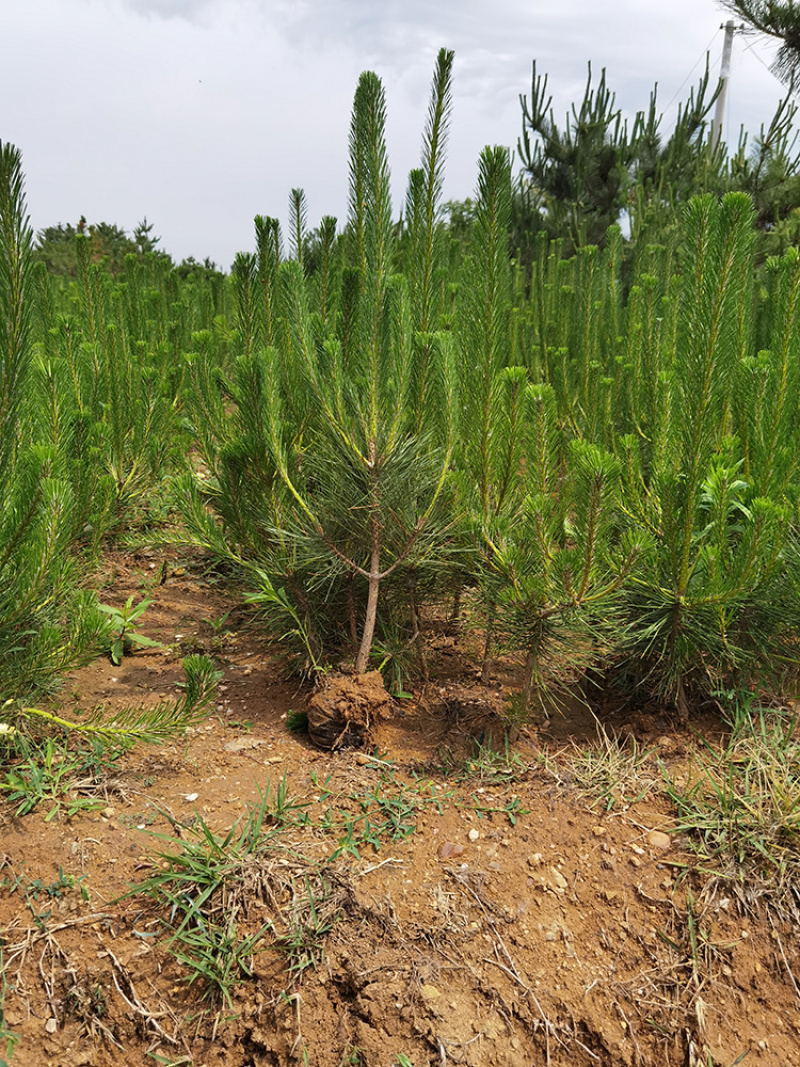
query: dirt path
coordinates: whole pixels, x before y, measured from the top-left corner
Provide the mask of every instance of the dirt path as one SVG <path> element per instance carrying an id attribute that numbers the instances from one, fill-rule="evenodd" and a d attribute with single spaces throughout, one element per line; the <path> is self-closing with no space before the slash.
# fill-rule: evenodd
<path id="1" fill-rule="evenodd" d="M 202 562 L 168 553 L 166 577 L 139 629 L 168 647 L 138 651 L 116 668 L 105 658 L 68 677 L 57 702 L 65 714 L 95 704 L 151 701 L 176 695 L 182 654 L 202 650 L 217 658 L 224 672 L 216 712 L 178 744 L 138 748 L 111 767 L 89 766 L 66 799 L 46 798 L 24 818 L 3 805 L 0 916 L 6 1028 L 16 1036 L 12 1067 L 153 1067 L 256 1067 L 307 1063 L 319 1067 L 449 1064 L 570 1067 L 741 1063 L 793 1067 L 800 1062 L 800 1015 L 792 973 L 800 975 L 796 931 L 741 915 L 734 895 L 687 874 L 687 843 L 673 833 L 674 813 L 660 788 L 659 758 L 677 774 L 685 762 L 690 735 L 650 716 L 630 720 L 640 740 L 635 756 L 616 749 L 614 772 L 624 780 L 601 796 L 610 759 L 568 756 L 573 741 L 584 754 L 595 739 L 591 719 L 557 721 L 550 735 L 525 734 L 500 756 L 476 749 L 466 727 L 449 716 L 435 685 L 420 690 L 376 730 L 376 759 L 359 752 L 321 753 L 287 728 L 287 714 L 304 709 L 308 693 L 284 675 L 281 654 L 247 623 L 232 593 L 204 572 Z M 101 598 L 117 605 L 164 573 L 160 553 L 110 559 Z M 475 674 L 458 643 L 449 639 L 430 646 L 438 676 L 463 683 Z M 201 905 L 186 875 L 201 868 L 225 872 L 225 884 Z M 194 957 L 194 965 L 179 964 L 167 941 L 185 923 L 174 949 Z M 134 883 L 161 878 L 161 887 L 120 898 Z M 260 805 L 261 837 L 248 833 L 248 812 Z M 90 805 L 69 817 L 70 800 Z"/>

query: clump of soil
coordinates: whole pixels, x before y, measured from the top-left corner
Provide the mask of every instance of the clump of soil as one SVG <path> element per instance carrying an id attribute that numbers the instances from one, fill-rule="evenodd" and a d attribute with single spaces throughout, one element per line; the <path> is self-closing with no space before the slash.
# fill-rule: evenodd
<path id="1" fill-rule="evenodd" d="M 377 722 L 390 716 L 394 706 L 391 696 L 386 692 L 381 672 L 373 671 L 359 675 L 331 674 L 320 677 L 315 691 L 308 703 L 308 732 L 310 741 L 319 748 L 332 751 L 344 748 L 364 748 L 370 743 L 371 734 Z"/>
<path id="2" fill-rule="evenodd" d="M 450 685 L 439 690 L 442 701 L 453 724 L 465 730 L 474 737 L 481 738 L 494 737 L 498 739 L 502 737 L 504 730 L 509 730 L 507 719 L 507 706 L 501 692 L 481 686 Z M 509 738 L 513 743 L 519 732 L 514 728 Z"/>

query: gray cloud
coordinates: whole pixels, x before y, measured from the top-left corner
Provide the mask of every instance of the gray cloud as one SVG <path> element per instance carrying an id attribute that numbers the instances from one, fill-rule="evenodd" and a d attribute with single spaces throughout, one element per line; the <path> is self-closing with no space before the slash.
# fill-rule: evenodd
<path id="1" fill-rule="evenodd" d="M 609 84 L 626 114 L 644 106 L 656 79 L 665 106 L 708 44 L 718 59 L 720 11 L 714 0 L 674 0 L 668 9 L 640 0 L 447 0 L 27 0 L 4 11 L 4 60 L 0 67 L 0 109 L 4 137 L 22 147 L 34 226 L 86 218 L 113 221 L 130 229 L 146 213 L 172 255 L 210 256 L 228 267 L 236 250 L 252 246 L 252 220 L 255 213 L 286 217 L 288 192 L 294 185 L 306 188 L 312 225 L 323 214 L 345 215 L 349 113 L 358 73 L 368 67 L 382 76 L 387 94 L 387 136 L 397 209 L 410 167 L 417 166 L 435 55 L 441 45 L 455 50 L 454 106 L 444 195 L 461 198 L 474 192 L 479 152 L 487 142 L 515 146 L 520 128 L 519 94 L 530 92 L 531 60 L 548 75 L 557 120 L 582 96 L 588 59 L 597 73 L 606 65 Z M 743 45 L 735 49 L 731 104 L 733 139 L 742 120 L 752 129 L 768 121 L 781 90 Z"/>
<path id="2" fill-rule="evenodd" d="M 211 9 L 218 4 L 220 0 L 123 0 L 123 5 L 135 14 L 156 17 L 164 19 L 183 19 L 189 22 L 196 22 L 201 20 L 203 16 L 208 14 Z"/>

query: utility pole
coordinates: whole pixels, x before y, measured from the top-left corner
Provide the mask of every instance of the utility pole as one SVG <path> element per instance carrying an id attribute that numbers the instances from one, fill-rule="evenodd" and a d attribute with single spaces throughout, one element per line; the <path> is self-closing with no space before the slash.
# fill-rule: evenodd
<path id="1" fill-rule="evenodd" d="M 715 115 L 712 126 L 712 148 L 715 152 L 718 147 L 722 133 L 725 107 L 730 73 L 732 46 L 735 28 L 733 20 L 729 20 L 724 26 L 725 33 L 720 74 L 721 88 L 716 103 Z"/>

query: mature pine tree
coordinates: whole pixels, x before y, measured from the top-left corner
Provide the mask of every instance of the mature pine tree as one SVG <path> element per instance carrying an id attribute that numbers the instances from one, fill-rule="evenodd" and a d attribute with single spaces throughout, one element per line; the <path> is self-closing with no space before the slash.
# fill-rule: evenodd
<path id="1" fill-rule="evenodd" d="M 772 65 L 773 73 L 787 85 L 794 86 L 800 74 L 800 5 L 791 0 L 722 0 L 723 6 L 736 16 L 742 18 L 749 26 L 752 31 L 764 34 L 781 42 Z"/>

